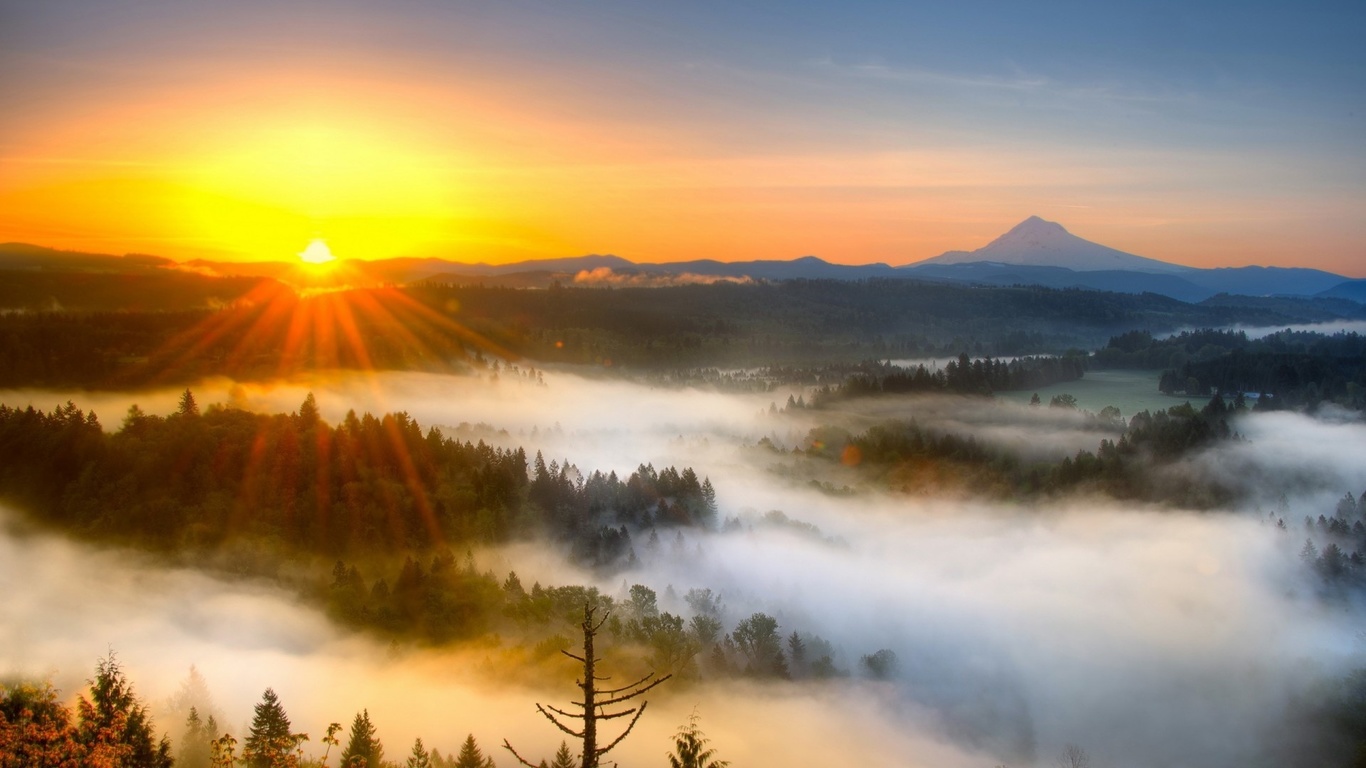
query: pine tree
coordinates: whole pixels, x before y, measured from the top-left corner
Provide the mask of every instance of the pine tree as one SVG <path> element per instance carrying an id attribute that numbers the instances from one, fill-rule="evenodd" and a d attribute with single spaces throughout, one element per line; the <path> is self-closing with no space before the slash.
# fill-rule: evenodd
<path id="1" fill-rule="evenodd" d="M 806 648 L 798 633 L 794 630 L 787 640 L 789 654 L 791 661 L 791 672 L 796 676 L 800 676 L 804 674 L 806 670 Z"/>
<path id="2" fill-rule="evenodd" d="M 351 728 L 350 739 L 346 748 L 341 755 L 341 768 L 349 768 L 354 765 L 378 768 L 381 764 L 383 753 L 383 747 L 377 736 L 375 728 L 368 715 L 368 710 L 364 710 L 356 715 Z"/>
<path id="3" fill-rule="evenodd" d="M 90 682 L 90 699 L 80 696 L 77 707 L 78 717 L 76 740 L 88 749 L 90 764 L 132 765 L 149 768 L 170 768 L 173 764 L 169 741 L 164 737 L 158 742 L 154 741 L 150 720 L 145 707 L 138 699 L 120 667 L 114 654 L 110 654 L 97 663 L 96 676 Z"/>
<path id="4" fill-rule="evenodd" d="M 190 417 L 198 416 L 200 412 L 196 401 L 190 389 L 187 388 L 182 394 L 179 401 L 178 410 L 179 415 Z"/>
<path id="5" fill-rule="evenodd" d="M 310 428 L 318 424 L 320 420 L 320 411 L 314 394 L 310 391 L 301 405 L 298 413 L 300 424 L 305 428 Z"/>
<path id="6" fill-rule="evenodd" d="M 200 720 L 205 723 L 216 715 L 218 711 L 213 701 L 212 695 L 208 688 L 207 682 L 195 666 L 191 664 L 186 678 L 181 684 L 179 689 L 169 700 L 167 704 L 171 712 L 180 717 L 187 717 L 191 709 L 197 710 Z"/>
<path id="7" fill-rule="evenodd" d="M 710 528 L 714 527 L 718 511 L 718 507 L 714 488 L 709 478 L 705 478 L 702 486 L 703 512 L 703 521 L 706 527 Z"/>
<path id="8" fill-rule="evenodd" d="M 576 768 L 575 759 L 568 747 L 566 742 L 562 741 L 560 746 L 548 768 Z"/>
<path id="9" fill-rule="evenodd" d="M 709 740 L 703 735 L 697 723 L 698 716 L 695 710 L 685 726 L 681 727 L 675 737 L 675 752 L 667 755 L 670 763 L 670 768 L 725 768 L 729 765 L 728 761 L 714 760 L 715 750 L 705 748 Z"/>
<path id="10" fill-rule="evenodd" d="M 262 701 L 255 706 L 252 724 L 243 746 L 243 759 L 249 768 L 278 768 L 284 765 L 299 742 L 308 737 L 291 733 L 290 721 L 273 689 L 268 688 L 264 691 Z"/>
<path id="11" fill-rule="evenodd" d="M 466 739 L 454 764 L 456 768 L 496 768 L 495 764 L 491 757 L 485 757 L 472 734 L 469 734 Z"/>
<path id="12" fill-rule="evenodd" d="M 405 764 L 405 768 L 432 768 L 432 763 L 431 756 L 425 748 L 421 739 L 416 738 L 411 754 Z"/>
<path id="13" fill-rule="evenodd" d="M 217 735 L 212 733 L 209 725 L 202 721 L 196 707 L 191 706 L 176 761 L 177 768 L 208 768 L 211 751 L 211 743 Z"/>

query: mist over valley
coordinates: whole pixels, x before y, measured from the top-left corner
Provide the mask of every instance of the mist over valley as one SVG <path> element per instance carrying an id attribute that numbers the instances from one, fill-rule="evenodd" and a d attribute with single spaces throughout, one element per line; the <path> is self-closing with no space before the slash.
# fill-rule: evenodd
<path id="1" fill-rule="evenodd" d="M 653 521 L 629 526 L 629 555 L 592 564 L 548 530 L 498 543 L 481 536 L 454 546 L 498 582 L 514 570 L 525 586 L 591 586 L 631 616 L 633 584 L 650 589 L 660 612 L 688 619 L 699 612 L 684 596 L 710 589 L 721 635 L 757 614 L 774 617 L 779 639 L 795 634 L 828 659 L 821 673 L 786 647 L 788 680 L 712 666 L 700 647 L 692 674 L 651 696 L 655 704 L 618 759 L 646 763 L 693 707 L 727 759 L 754 764 L 813 759 L 946 765 L 1047 764 L 1070 743 L 1106 762 L 1141 765 L 1226 764 L 1281 760 L 1283 746 L 1318 737 L 1295 706 L 1360 663 L 1360 621 L 1352 591 L 1338 597 L 1300 557 L 1305 517 L 1333 516 L 1343 494 L 1366 487 L 1366 465 L 1340 448 L 1366 440 L 1360 419 L 1248 412 L 1229 421 L 1238 436 L 1192 451 L 1181 464 L 1154 464 L 1151 483 L 1183 485 L 1214 482 L 1237 491 L 1228 504 L 1202 509 L 1113 499 L 1081 488 L 1010 500 L 982 496 L 949 480 L 912 488 L 890 481 L 885 468 L 823 458 L 812 436 L 834 428 L 852 436 L 893 419 L 972 440 L 1029 461 L 1054 463 L 1124 433 L 1123 421 L 1101 424 L 1084 411 L 954 395 L 885 395 L 837 402 L 826 408 L 774 408 L 790 395 L 813 395 L 801 386 L 749 393 L 646 385 L 624 379 L 510 365 L 462 376 L 417 373 L 333 374 L 270 382 L 207 381 L 192 390 L 206 419 L 222 409 L 294 414 L 310 394 L 323 423 L 340 424 L 356 413 L 403 413 L 446 436 L 544 456 L 580 484 L 594 471 L 627 477 L 640 466 L 688 468 L 715 487 L 716 516 L 710 526 Z M 241 565 L 236 544 L 214 557 L 196 546 L 147 553 L 38 532 L 8 510 L 4 579 L 22 599 L 8 600 L 5 668 L 12 674 L 49 675 L 62 690 L 75 690 L 105 647 L 114 649 L 162 724 L 184 717 L 166 706 L 191 664 L 205 676 L 225 726 L 240 733 L 259 690 L 272 686 L 307 733 L 366 707 L 392 751 L 416 737 L 451 753 L 467 731 L 490 747 L 505 738 L 540 755 L 555 751 L 555 734 L 538 721 L 530 702 L 563 698 L 566 672 L 551 660 L 512 670 L 540 632 L 572 638 L 569 622 L 515 636 L 470 636 L 453 644 L 413 644 L 387 631 L 345 629 L 308 595 L 330 570 L 326 557 L 300 552 L 295 565 Z M 182 389 L 134 392 L 7 391 L 1 399 L 13 409 L 71 401 L 98 413 L 106 431 L 135 404 L 144 418 L 181 420 Z M 414 541 L 407 549 L 423 561 L 432 547 Z M 451 734 L 448 712 L 466 712 Z M 353 553 L 368 570 L 383 561 Z"/>

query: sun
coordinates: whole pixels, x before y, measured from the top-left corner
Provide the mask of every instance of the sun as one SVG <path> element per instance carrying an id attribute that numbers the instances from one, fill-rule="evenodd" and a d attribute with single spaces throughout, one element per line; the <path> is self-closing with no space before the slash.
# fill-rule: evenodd
<path id="1" fill-rule="evenodd" d="M 299 258 L 304 262 L 315 265 L 324 264 L 335 261 L 335 257 L 326 243 L 323 239 L 318 238 L 311 241 L 307 247 L 299 254 Z"/>

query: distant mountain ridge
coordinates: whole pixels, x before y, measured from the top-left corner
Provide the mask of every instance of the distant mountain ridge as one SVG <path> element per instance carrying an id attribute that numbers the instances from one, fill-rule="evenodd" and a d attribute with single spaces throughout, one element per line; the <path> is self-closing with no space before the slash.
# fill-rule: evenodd
<path id="1" fill-rule="evenodd" d="M 878 263 L 859 265 L 834 264 L 810 255 L 788 260 L 719 261 L 708 259 L 663 263 L 637 263 L 615 255 L 596 254 L 498 264 L 470 264 L 429 257 L 345 262 L 358 281 L 395 284 L 426 280 L 453 282 L 465 281 L 520 287 L 544 287 L 556 282 L 652 286 L 721 280 L 766 280 L 817 279 L 854 280 L 894 278 L 988 286 L 1033 285 L 1063 289 L 1073 288 L 1135 294 L 1154 293 L 1194 304 L 1222 294 L 1249 296 L 1343 299 L 1366 305 L 1366 282 L 1315 269 L 1253 266 L 1232 268 L 1198 269 L 1131 254 L 1077 237 L 1058 224 L 1032 215 L 990 243 L 973 251 L 951 251 L 923 261 L 901 266 Z M 159 257 L 130 254 L 122 257 L 62 251 L 24 244 L 0 244 L 0 269 L 72 269 L 112 271 L 182 268 L 211 274 L 285 278 L 299 267 L 298 263 L 193 261 L 180 265 Z"/>

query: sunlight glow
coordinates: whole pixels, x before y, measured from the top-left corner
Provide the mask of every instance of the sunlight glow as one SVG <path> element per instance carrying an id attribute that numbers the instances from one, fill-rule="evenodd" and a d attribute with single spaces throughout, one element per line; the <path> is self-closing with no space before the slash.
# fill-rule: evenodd
<path id="1" fill-rule="evenodd" d="M 324 240 L 320 238 L 316 238 L 310 242 L 308 246 L 299 254 L 299 258 L 306 263 L 315 265 L 333 262 L 336 258 Z"/>

